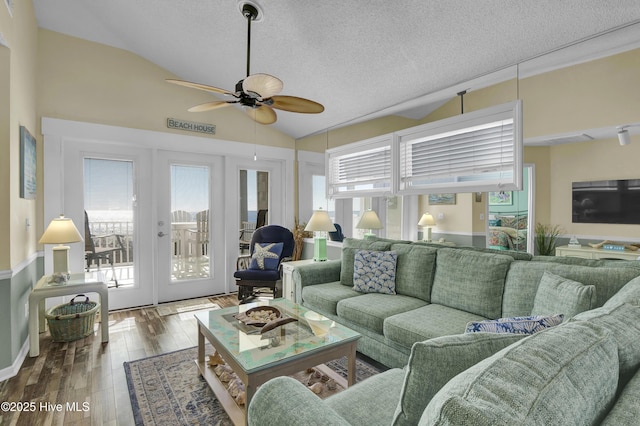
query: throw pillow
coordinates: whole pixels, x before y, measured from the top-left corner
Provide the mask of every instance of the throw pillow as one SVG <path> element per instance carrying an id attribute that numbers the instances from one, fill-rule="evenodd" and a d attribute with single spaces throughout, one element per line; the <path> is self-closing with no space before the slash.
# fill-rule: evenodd
<path id="1" fill-rule="evenodd" d="M 353 279 L 355 291 L 366 293 L 373 293 L 396 294 L 395 287 L 395 278 L 397 255 L 396 251 L 379 251 L 359 250 L 355 252 L 354 263 L 354 274 Z"/>
<path id="2" fill-rule="evenodd" d="M 255 243 L 251 263 L 248 269 L 257 270 L 278 270 L 279 261 L 283 248 L 283 242 L 278 243 Z"/>
<path id="3" fill-rule="evenodd" d="M 501 318 L 494 320 L 477 321 L 469 322 L 466 327 L 465 333 L 487 332 L 494 333 L 509 333 L 530 335 L 542 330 L 561 324 L 564 316 L 561 314 L 545 316 L 543 315 L 505 318 Z"/>
<path id="4" fill-rule="evenodd" d="M 596 295 L 595 286 L 591 285 L 585 285 L 576 281 L 570 280 L 545 271 L 542 277 L 535 297 L 531 315 L 552 315 L 558 313 L 562 313 L 567 320 L 581 312 L 589 310 L 596 306 Z"/>

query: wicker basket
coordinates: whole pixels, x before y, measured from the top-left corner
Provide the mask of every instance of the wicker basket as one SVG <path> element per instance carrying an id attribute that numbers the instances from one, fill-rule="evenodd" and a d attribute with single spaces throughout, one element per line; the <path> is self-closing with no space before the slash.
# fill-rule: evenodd
<path id="1" fill-rule="evenodd" d="M 74 297 L 69 303 L 57 306 L 47 311 L 44 317 L 47 319 L 52 339 L 55 342 L 67 342 L 77 340 L 85 337 L 93 333 L 93 331 L 96 313 L 100 307 L 98 303 L 90 301 L 87 296 L 81 294 Z M 79 297 L 85 297 L 85 300 L 80 302 L 74 300 Z"/>

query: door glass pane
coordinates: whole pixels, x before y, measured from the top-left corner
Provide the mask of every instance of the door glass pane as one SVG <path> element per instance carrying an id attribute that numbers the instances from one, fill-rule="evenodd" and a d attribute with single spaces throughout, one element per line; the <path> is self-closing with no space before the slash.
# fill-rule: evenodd
<path id="1" fill-rule="evenodd" d="M 239 249 L 241 253 L 248 253 L 251 239 L 256 228 L 269 224 L 268 206 L 269 204 L 269 172 L 256 170 L 240 170 L 240 194 L 239 243 Z"/>
<path id="2" fill-rule="evenodd" d="M 312 210 L 316 210 L 320 207 L 327 211 L 332 221 L 335 222 L 335 200 L 326 198 L 326 177 L 323 175 L 312 175 L 312 195 L 313 203 Z"/>
<path id="3" fill-rule="evenodd" d="M 171 279 L 175 281 L 210 277 L 209 227 L 210 215 L 209 207 L 210 203 L 209 196 L 209 167 L 203 166 L 171 165 L 171 255 L 172 260 Z"/>
<path id="4" fill-rule="evenodd" d="M 84 158 L 84 208 L 86 213 L 85 220 L 85 256 L 87 270 L 92 271 L 100 270 L 105 274 L 110 286 L 132 286 L 134 282 L 134 234 L 134 210 L 135 204 L 133 174 L 133 162 L 129 161 L 89 158 Z"/>

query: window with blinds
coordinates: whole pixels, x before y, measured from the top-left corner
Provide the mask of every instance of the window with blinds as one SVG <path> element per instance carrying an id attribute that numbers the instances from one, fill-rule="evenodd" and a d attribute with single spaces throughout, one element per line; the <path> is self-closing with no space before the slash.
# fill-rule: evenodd
<path id="1" fill-rule="evenodd" d="M 522 183 L 522 154 L 521 101 L 515 102 L 462 115 L 398 132 L 399 168 L 399 193 L 460 192 L 471 192 L 505 190 L 520 190 Z"/>
<path id="2" fill-rule="evenodd" d="M 327 181 L 327 193 L 330 198 L 349 198 L 362 195 L 371 196 L 389 194 L 392 189 L 392 156 L 391 149 L 393 136 L 389 134 L 336 148 L 327 151 L 326 171 Z"/>

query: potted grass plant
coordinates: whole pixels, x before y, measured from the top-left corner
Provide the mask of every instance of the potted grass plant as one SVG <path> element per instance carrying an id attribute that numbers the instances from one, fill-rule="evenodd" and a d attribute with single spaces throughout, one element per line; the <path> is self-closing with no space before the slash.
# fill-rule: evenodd
<path id="1" fill-rule="evenodd" d="M 540 255 L 554 256 L 558 236 L 562 233 L 562 228 L 558 225 L 552 225 L 537 223 L 535 227 L 535 244 L 537 253 Z"/>

